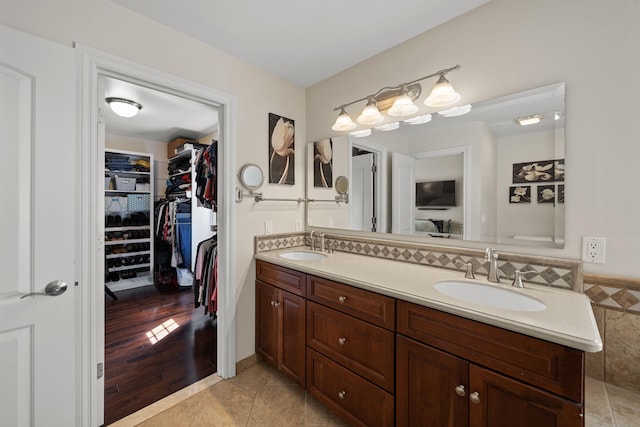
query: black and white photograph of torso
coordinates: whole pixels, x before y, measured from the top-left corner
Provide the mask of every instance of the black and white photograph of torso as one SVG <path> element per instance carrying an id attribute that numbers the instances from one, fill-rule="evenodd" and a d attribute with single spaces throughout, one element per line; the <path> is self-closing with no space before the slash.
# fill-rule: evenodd
<path id="1" fill-rule="evenodd" d="M 295 133 L 294 120 L 289 119 L 269 112 L 269 183 L 295 185 Z"/>

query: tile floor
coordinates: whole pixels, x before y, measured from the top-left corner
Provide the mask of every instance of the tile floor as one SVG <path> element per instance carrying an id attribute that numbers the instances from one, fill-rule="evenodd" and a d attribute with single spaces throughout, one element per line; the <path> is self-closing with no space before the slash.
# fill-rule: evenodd
<path id="1" fill-rule="evenodd" d="M 322 406 L 313 398 L 265 363 L 258 363 L 239 373 L 235 378 L 225 381 L 214 375 L 158 402 L 111 425 L 115 427 L 184 427 L 253 426 L 346 426 L 344 422 Z M 586 412 L 585 427 L 640 427 L 640 394 L 587 378 L 586 385 Z"/>

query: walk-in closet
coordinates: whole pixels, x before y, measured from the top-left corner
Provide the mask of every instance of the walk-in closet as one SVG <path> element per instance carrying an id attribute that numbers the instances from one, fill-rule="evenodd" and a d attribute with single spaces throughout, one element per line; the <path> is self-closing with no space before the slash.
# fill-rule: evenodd
<path id="1" fill-rule="evenodd" d="M 217 214 L 218 209 L 217 178 L 220 172 L 218 162 L 218 112 L 216 107 L 111 77 L 101 76 L 101 86 L 105 92 L 104 115 L 104 260 L 105 318 L 104 411 L 105 426 L 216 372 L 217 344 L 217 279 L 218 275 Z M 129 103 L 136 114 L 126 118 L 117 115 L 108 101 Z"/>

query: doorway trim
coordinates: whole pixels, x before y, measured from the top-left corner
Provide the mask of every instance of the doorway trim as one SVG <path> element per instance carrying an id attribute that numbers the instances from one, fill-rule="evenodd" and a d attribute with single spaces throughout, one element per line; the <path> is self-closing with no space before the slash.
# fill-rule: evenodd
<path id="1" fill-rule="evenodd" d="M 219 138 L 218 157 L 222 162 L 222 173 L 218 178 L 218 199 L 220 207 L 217 212 L 219 257 L 219 283 L 224 284 L 218 288 L 217 337 L 217 374 L 225 379 L 235 376 L 236 346 L 236 317 L 235 242 L 231 230 L 235 230 L 235 204 L 233 200 L 233 170 L 235 165 L 236 125 L 236 96 L 183 78 L 78 44 L 76 44 L 80 81 L 78 95 L 81 114 L 78 143 L 78 183 L 81 201 L 78 207 L 80 220 L 77 246 L 80 250 L 77 259 L 77 270 L 81 292 L 77 292 L 79 320 L 77 333 L 79 345 L 75 353 L 80 366 L 77 388 L 80 392 L 76 402 L 81 410 L 79 425 L 102 425 L 104 406 L 104 378 L 99 372 L 104 363 L 104 291 L 102 286 L 95 286 L 104 282 L 104 218 L 103 181 L 97 172 L 103 169 L 102 154 L 105 146 L 100 146 L 98 134 L 98 124 L 104 120 L 99 97 L 98 80 L 101 75 L 114 77 L 217 107 L 219 111 Z"/>

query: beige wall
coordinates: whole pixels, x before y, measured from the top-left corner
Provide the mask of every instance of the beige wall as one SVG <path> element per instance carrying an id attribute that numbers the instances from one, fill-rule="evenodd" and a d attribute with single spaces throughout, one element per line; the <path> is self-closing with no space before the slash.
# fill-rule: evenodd
<path id="1" fill-rule="evenodd" d="M 566 81 L 566 191 L 566 245 L 564 250 L 516 249 L 527 253 L 580 259 L 582 235 L 604 236 L 607 240 L 606 265 L 584 264 L 587 272 L 639 278 L 640 274 L 636 259 L 640 241 L 639 200 L 633 188 L 638 181 L 635 171 L 640 152 L 636 123 L 640 93 L 640 55 L 636 54 L 640 37 L 640 2 L 632 0 L 605 2 L 594 0 L 538 0 L 493 0 L 489 3 L 307 89 L 307 140 L 311 141 L 337 134 L 329 129 L 335 119 L 334 107 L 373 92 L 383 86 L 409 81 L 459 63 L 463 68 L 450 74 L 450 80 L 462 95 L 465 104 L 562 81 Z M 427 92 L 435 81 L 425 82 Z M 356 117 L 358 108 L 348 109 Z"/>
<path id="2" fill-rule="evenodd" d="M 305 131 L 305 94 L 303 89 L 288 83 L 258 68 L 127 10 L 106 0 L 62 0 L 58 1 L 32 0 L 15 1 L 0 0 L 0 24 L 20 30 L 69 46 L 75 42 L 235 95 L 237 103 L 236 163 L 234 174 L 243 163 L 253 162 L 268 170 L 268 113 L 272 112 L 295 120 L 298 147 L 303 146 Z M 242 359 L 254 353 L 254 297 L 253 236 L 264 232 L 264 220 L 272 220 L 274 233 L 294 231 L 296 220 L 303 217 L 303 210 L 296 203 L 284 204 L 263 203 L 255 207 L 250 200 L 237 205 L 235 239 L 236 281 L 238 295 L 237 312 L 237 358 Z M 296 157 L 296 186 L 263 186 L 265 196 L 278 197 L 301 197 L 304 193 L 303 155 Z"/>

